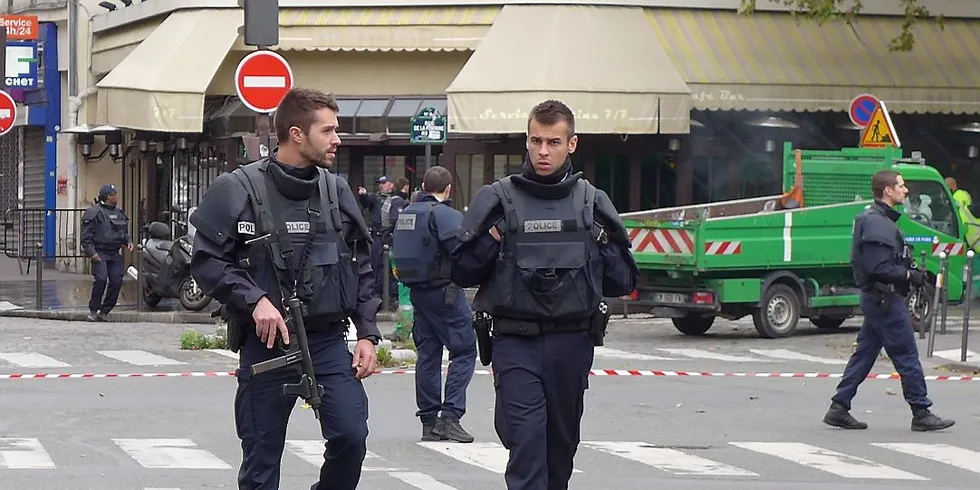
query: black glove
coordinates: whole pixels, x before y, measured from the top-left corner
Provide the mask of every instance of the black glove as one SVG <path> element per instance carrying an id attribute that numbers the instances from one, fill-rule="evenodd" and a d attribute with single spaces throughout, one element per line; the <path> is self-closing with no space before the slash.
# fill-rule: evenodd
<path id="1" fill-rule="evenodd" d="M 922 287 L 927 281 L 927 277 L 926 272 L 918 269 L 909 269 L 909 278 L 910 284 L 916 287 Z"/>

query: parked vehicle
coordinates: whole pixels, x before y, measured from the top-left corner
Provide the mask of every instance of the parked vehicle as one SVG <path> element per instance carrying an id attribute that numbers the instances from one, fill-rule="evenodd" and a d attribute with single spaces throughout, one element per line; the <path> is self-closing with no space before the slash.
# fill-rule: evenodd
<path id="1" fill-rule="evenodd" d="M 143 273 L 143 301 L 150 307 L 156 306 L 162 298 L 178 298 L 182 306 L 191 311 L 200 311 L 207 307 L 212 299 L 203 292 L 189 272 L 190 259 L 193 247 L 194 228 L 187 224 L 187 233 L 171 241 L 171 228 L 162 222 L 154 221 L 147 227 L 147 236 L 138 246 L 141 257 L 141 270 L 137 271 L 135 267 L 129 267 L 128 274 L 135 279 L 139 279 L 139 274 Z M 195 207 L 188 212 L 188 217 L 194 212 Z"/>
<path id="2" fill-rule="evenodd" d="M 909 190 L 898 224 L 914 254 L 917 265 L 937 274 L 942 251 L 949 256 L 948 301 L 952 306 L 964 302 L 964 271 L 967 250 L 977 244 L 980 230 L 972 219 L 965 221 L 941 174 L 920 158 L 903 159 L 901 148 L 846 148 L 836 151 L 794 150 L 788 141 L 784 146 L 784 194 L 621 214 L 633 244 L 632 252 L 641 270 L 638 300 L 653 307 L 654 315 L 671 318 L 676 329 L 687 335 L 701 335 L 708 331 L 717 317 L 734 320 L 750 315 L 760 336 L 769 338 L 788 337 L 797 330 L 799 319 L 805 318 L 818 328 L 835 329 L 860 311 L 859 292 L 854 283 L 850 257 L 854 218 L 872 202 L 870 184 L 873 173 L 890 167 L 901 173 Z M 934 287 L 930 285 L 910 293 L 908 303 L 914 327 L 929 324 Z"/>

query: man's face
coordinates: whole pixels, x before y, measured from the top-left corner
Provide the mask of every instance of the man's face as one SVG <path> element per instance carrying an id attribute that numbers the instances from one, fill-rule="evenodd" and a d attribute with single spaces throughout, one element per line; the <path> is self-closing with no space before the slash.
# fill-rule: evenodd
<path id="1" fill-rule="evenodd" d="M 562 120 L 551 126 L 545 126 L 533 118 L 529 124 L 527 147 L 532 164 L 537 174 L 543 176 L 550 175 L 558 170 L 565 162 L 569 154 L 574 152 L 578 141 L 577 136 L 569 136 L 569 128 L 567 122 Z"/>
<path id="2" fill-rule="evenodd" d="M 897 178 L 897 183 L 893 186 L 885 188 L 885 196 L 889 198 L 894 204 L 903 204 L 908 194 L 908 190 L 905 184 L 903 177 L 899 175 Z"/>
<path id="3" fill-rule="evenodd" d="M 304 135 L 299 149 L 300 155 L 310 163 L 325 168 L 331 168 L 336 158 L 336 152 L 342 141 L 337 133 L 339 124 L 336 112 L 329 108 L 322 108 L 316 112 L 316 117 L 311 127 L 308 135 Z"/>
<path id="4" fill-rule="evenodd" d="M 114 206 L 118 204 L 119 197 L 118 192 L 113 192 L 106 197 L 105 202 L 110 205 Z"/>
<path id="5" fill-rule="evenodd" d="M 389 193 L 393 191 L 394 187 L 394 183 L 390 181 L 387 181 L 380 184 L 379 189 L 382 193 Z"/>

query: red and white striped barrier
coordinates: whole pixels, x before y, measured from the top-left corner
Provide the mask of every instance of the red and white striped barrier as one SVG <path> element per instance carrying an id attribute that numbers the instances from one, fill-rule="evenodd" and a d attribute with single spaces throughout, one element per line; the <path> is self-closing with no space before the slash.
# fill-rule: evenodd
<path id="1" fill-rule="evenodd" d="M 706 255 L 737 255 L 741 254 L 741 241 L 705 241 L 705 251 Z"/>
<path id="2" fill-rule="evenodd" d="M 966 248 L 964 243 L 939 243 L 932 246 L 932 256 L 939 256 L 943 251 L 949 256 L 965 254 Z"/>
<path id="3" fill-rule="evenodd" d="M 681 229 L 653 229 L 633 228 L 628 230 L 633 252 L 649 252 L 663 254 L 693 255 L 695 248 L 692 235 L 689 231 Z"/>
<path id="4" fill-rule="evenodd" d="M 617 369 L 590 370 L 590 376 L 663 377 L 731 377 L 754 378 L 840 378 L 843 373 L 797 372 L 706 372 Z M 133 373 L 22 373 L 0 374 L 0 380 L 43 379 L 101 379 L 124 378 L 150 378 L 169 377 L 173 378 L 192 377 L 210 378 L 215 377 L 235 377 L 234 371 L 198 371 L 196 372 L 155 372 Z M 980 381 L 980 376 L 952 375 L 926 375 L 926 381 Z M 376 371 L 377 375 L 415 375 L 415 369 L 387 369 Z M 900 380 L 898 372 L 889 374 L 870 374 L 866 379 L 891 380 Z M 475 374 L 484 375 L 492 374 L 492 370 L 475 370 Z"/>

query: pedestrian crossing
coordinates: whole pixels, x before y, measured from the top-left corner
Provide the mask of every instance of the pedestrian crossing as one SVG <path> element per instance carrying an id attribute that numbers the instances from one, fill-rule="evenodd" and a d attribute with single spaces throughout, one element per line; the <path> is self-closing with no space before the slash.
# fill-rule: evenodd
<path id="1" fill-rule="evenodd" d="M 0 371 L 14 371 L 19 372 L 43 370 L 70 371 L 74 368 L 125 366 L 132 368 L 198 366 L 218 365 L 223 366 L 235 366 L 238 362 L 238 354 L 225 349 L 181 350 L 174 349 L 157 351 L 142 349 L 103 349 L 87 351 L 53 352 L 24 351 L 20 352 L 0 352 Z M 765 366 L 776 366 L 790 362 L 827 367 L 837 366 L 840 370 L 846 363 L 848 359 L 816 355 L 785 349 L 749 349 L 745 351 L 722 352 L 710 349 L 661 347 L 650 349 L 646 352 L 636 352 L 605 346 L 595 348 L 594 368 L 618 368 L 628 363 L 645 362 L 657 364 L 685 362 L 710 363 L 758 364 Z M 443 360 L 448 362 L 448 352 L 444 351 Z"/>
<path id="2" fill-rule="evenodd" d="M 773 479 L 798 481 L 911 482 L 942 481 L 948 479 L 974 481 L 980 473 L 980 450 L 939 442 L 873 442 L 835 441 L 832 447 L 796 441 L 731 441 L 713 446 L 673 446 L 634 440 L 584 440 L 579 446 L 574 477 L 606 482 L 616 478 L 641 478 L 718 479 L 769 481 Z M 239 465 L 238 450 L 228 450 L 238 440 L 225 440 L 215 449 L 215 441 L 200 444 L 189 438 L 107 438 L 102 441 L 107 447 L 91 448 L 92 440 L 84 449 L 35 438 L 0 437 L 0 480 L 5 473 L 32 471 L 55 473 L 61 470 L 71 473 L 85 466 L 113 465 L 126 472 L 147 470 L 164 471 L 198 470 L 202 478 L 233 481 Z M 363 471 L 372 478 L 391 478 L 421 490 L 459 490 L 505 472 L 509 452 L 498 443 L 478 441 L 470 444 L 404 441 L 373 444 L 369 443 L 369 453 L 365 459 Z M 314 479 L 323 460 L 324 443 L 320 440 L 290 440 L 284 452 L 282 465 L 300 469 L 301 475 Z M 70 452 L 88 449 L 89 455 L 82 461 L 72 458 Z M 45 445 L 49 443 L 61 452 L 49 451 Z"/>

